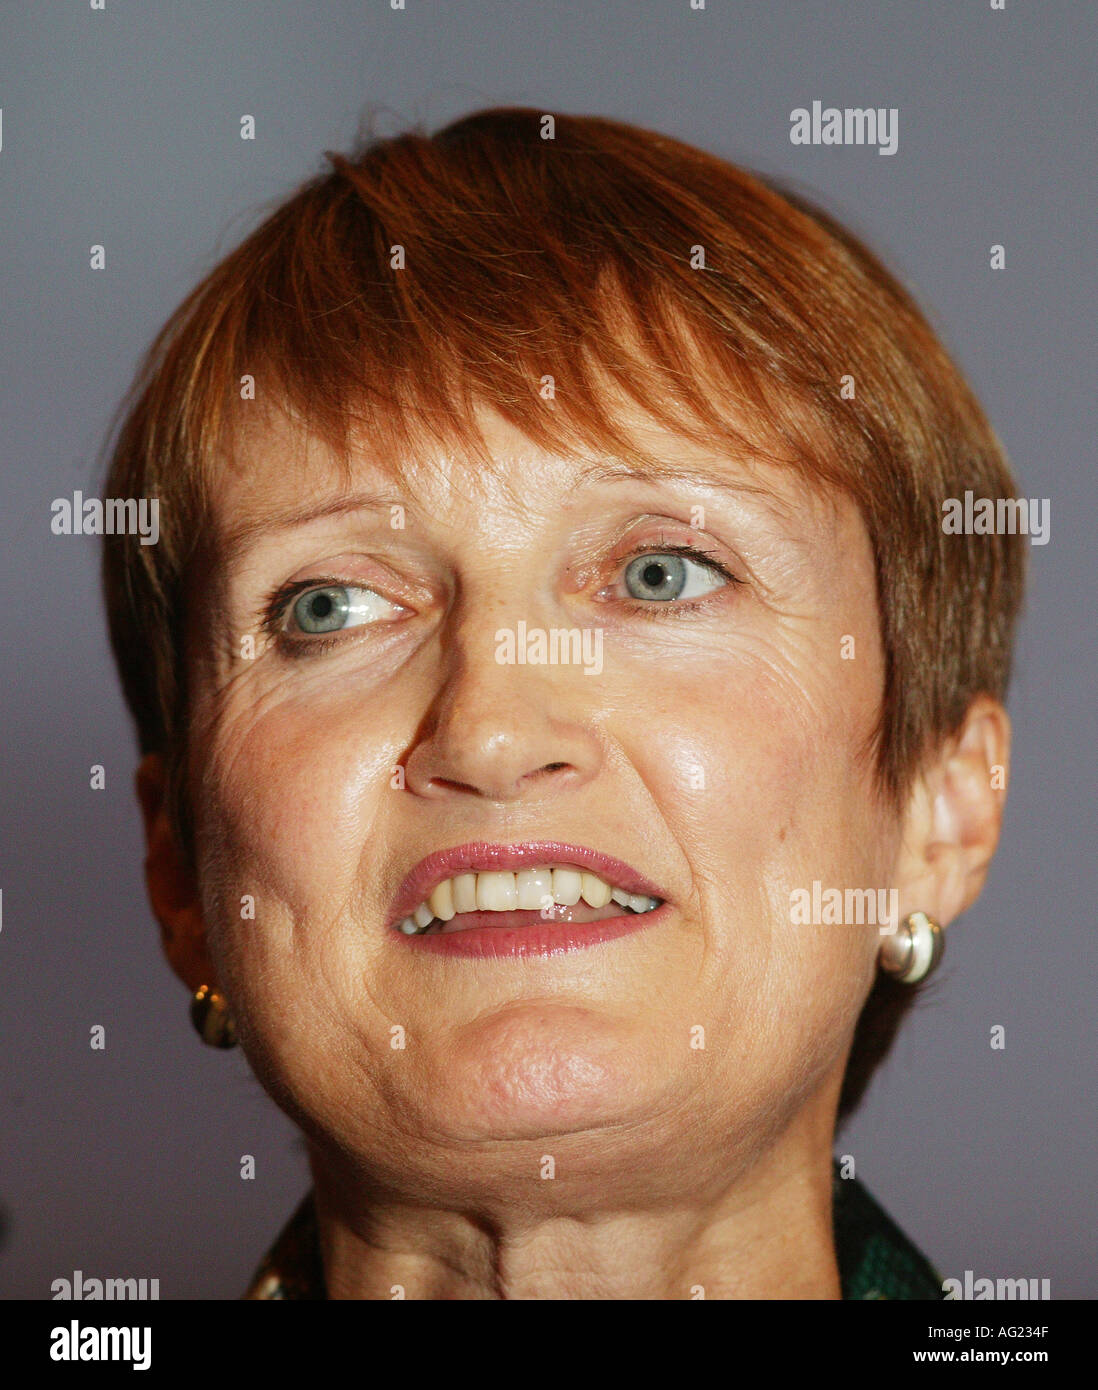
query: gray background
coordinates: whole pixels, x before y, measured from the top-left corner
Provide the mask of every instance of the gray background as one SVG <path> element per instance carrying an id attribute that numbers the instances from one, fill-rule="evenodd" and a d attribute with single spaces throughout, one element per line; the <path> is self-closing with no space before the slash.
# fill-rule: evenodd
<path id="1" fill-rule="evenodd" d="M 411 0 L 402 14 L 383 1 L 228 3 L 127 1 L 9 4 L 0 13 L 0 221 L 3 642 L 2 1017 L 0 1294 L 42 1298 L 61 1275 L 159 1277 L 162 1297 L 232 1297 L 308 1183 L 301 1143 L 235 1054 L 203 1048 L 188 1025 L 185 995 L 161 958 L 143 892 L 132 735 L 109 660 L 97 587 L 95 539 L 50 535 L 50 500 L 99 490 L 96 460 L 109 419 L 143 348 L 186 289 L 278 199 L 319 168 L 322 150 L 347 146 L 366 107 L 390 107 L 385 134 L 421 117 L 433 128 L 468 110 L 501 102 L 612 116 L 663 130 L 767 173 L 794 179 L 870 241 L 913 288 L 973 383 L 1008 449 L 1025 495 L 1051 499 L 1051 543 L 1032 548 L 1033 580 L 1012 698 L 1017 758 L 1003 844 L 983 899 L 955 929 L 940 977 L 837 1149 L 856 1155 L 859 1174 L 945 1275 L 1050 1277 L 1053 1297 L 1095 1296 L 1094 1221 L 1098 1192 L 1094 1142 L 1093 531 L 1095 33 L 1089 4 L 937 3 L 739 3 L 639 0 Z M 812 103 L 900 108 L 900 151 L 791 146 L 789 112 Z M 988 270 L 990 244 L 1006 245 L 1007 270 Z M 88 269 L 91 244 L 107 247 L 106 271 Z M 89 1028 L 106 1025 L 107 1051 L 89 1049 Z M 256 141 L 239 140 L 241 114 L 256 116 Z M 106 790 L 89 790 L 91 764 L 106 765 Z M 243 1153 L 256 1156 L 256 1181 L 238 1178 Z M 1006 1025 L 1006 1050 L 990 1050 L 991 1025 Z"/>

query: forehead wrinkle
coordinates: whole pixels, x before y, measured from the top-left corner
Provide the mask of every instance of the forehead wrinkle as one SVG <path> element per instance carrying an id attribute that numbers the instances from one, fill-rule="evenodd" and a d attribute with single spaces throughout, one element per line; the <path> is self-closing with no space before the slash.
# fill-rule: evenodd
<path id="1" fill-rule="evenodd" d="M 792 520 L 797 509 L 792 499 L 774 487 L 744 478 L 727 478 L 704 466 L 732 462 L 745 469 L 751 466 L 751 460 L 730 458 L 721 454 L 707 455 L 702 462 L 668 463 L 664 453 L 672 451 L 678 439 L 665 447 L 651 443 L 638 445 L 628 456 L 590 443 L 566 445 L 562 440 L 546 448 L 524 435 L 520 443 L 490 452 L 487 457 L 464 455 L 460 450 L 427 460 L 417 459 L 412 467 L 434 466 L 442 477 L 443 485 L 456 490 L 456 479 L 463 474 L 474 484 L 479 479 L 489 481 L 519 509 L 529 501 L 521 492 L 525 483 L 524 468 L 538 469 L 539 477 L 544 475 L 547 463 L 561 467 L 565 492 L 571 493 L 582 486 L 604 482 L 629 481 L 657 483 L 678 482 L 705 487 L 736 497 L 755 497 L 785 520 Z M 834 501 L 803 478 L 805 488 L 821 501 Z M 782 472 L 797 471 L 789 461 L 781 458 Z M 627 420 L 626 427 L 636 437 L 635 421 Z"/>
<path id="2" fill-rule="evenodd" d="M 417 461 L 409 473 L 431 470 L 431 482 L 441 494 L 440 501 L 447 502 L 455 495 L 470 506 L 489 506 L 493 500 L 499 500 L 514 513 L 530 505 L 524 487 L 530 475 L 524 470 L 537 466 L 540 461 L 533 457 L 523 457 L 521 452 L 508 449 L 486 461 L 453 453 L 425 461 Z M 421 486 L 417 491 L 423 510 L 437 511 L 428 507 L 426 491 Z M 512 478 L 508 472 L 508 464 L 519 464 Z"/>

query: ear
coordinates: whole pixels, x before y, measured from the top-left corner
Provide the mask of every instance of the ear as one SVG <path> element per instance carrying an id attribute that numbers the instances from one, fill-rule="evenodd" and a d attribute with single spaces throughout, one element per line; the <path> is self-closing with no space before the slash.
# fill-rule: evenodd
<path id="1" fill-rule="evenodd" d="M 145 877 L 150 904 L 161 929 L 161 943 L 172 969 L 193 994 L 204 983 L 216 987 L 215 973 L 206 948 L 206 932 L 195 882 L 176 840 L 168 808 L 168 782 L 164 758 L 158 754 L 149 754 L 143 758 L 137 770 L 135 784 L 143 815 L 146 841 Z"/>
<path id="2" fill-rule="evenodd" d="M 900 890 L 901 915 L 921 909 L 945 927 L 978 898 L 999 841 L 1009 773 L 1011 728 L 1009 718 L 1000 703 L 983 694 L 971 704 L 961 728 L 924 766 L 911 790 L 895 882 Z"/>

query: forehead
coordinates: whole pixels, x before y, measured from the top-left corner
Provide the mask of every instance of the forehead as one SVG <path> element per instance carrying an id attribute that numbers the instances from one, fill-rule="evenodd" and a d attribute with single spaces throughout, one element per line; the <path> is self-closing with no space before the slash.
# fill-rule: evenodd
<path id="1" fill-rule="evenodd" d="M 468 510 L 519 513 L 549 506 L 573 509 L 585 495 L 602 496 L 625 485 L 672 488 L 698 497 L 764 509 L 779 521 L 833 527 L 851 507 L 847 499 L 813 477 L 758 426 L 740 431 L 751 447 L 720 441 L 703 442 L 673 431 L 631 403 L 617 408 L 615 423 L 629 441 L 626 450 L 609 450 L 596 443 L 538 443 L 490 406 L 476 405 L 472 419 L 483 447 L 465 448 L 461 437 L 440 440 L 425 430 L 405 430 L 403 440 L 366 425 L 348 433 L 346 448 L 281 409 L 257 412 L 240 427 L 210 494 L 210 533 L 223 557 L 236 552 L 251 539 L 312 520 L 354 511 L 410 507 L 442 525 L 453 524 Z"/>

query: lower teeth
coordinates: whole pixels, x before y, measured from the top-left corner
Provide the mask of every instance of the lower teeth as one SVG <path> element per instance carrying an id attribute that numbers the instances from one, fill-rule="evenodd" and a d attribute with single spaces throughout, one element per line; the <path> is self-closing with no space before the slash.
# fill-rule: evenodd
<path id="1" fill-rule="evenodd" d="M 406 934 L 412 935 L 440 934 L 441 928 L 446 924 L 436 917 L 425 927 L 416 926 L 414 932 L 407 932 L 404 924 L 413 922 L 411 918 L 406 918 L 397 928 Z M 654 906 L 640 911 L 627 904 L 620 905 L 623 914 L 634 915 L 644 915 L 648 912 L 655 910 Z M 657 907 L 662 904 L 657 900 L 652 900 Z M 549 918 L 548 921 L 559 921 L 563 919 Z"/>

